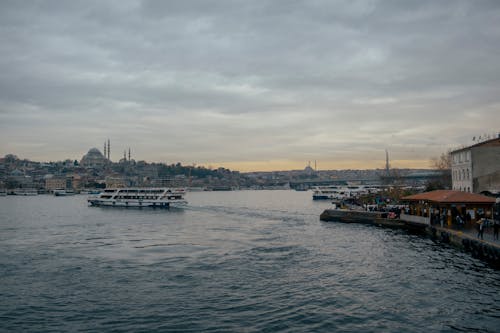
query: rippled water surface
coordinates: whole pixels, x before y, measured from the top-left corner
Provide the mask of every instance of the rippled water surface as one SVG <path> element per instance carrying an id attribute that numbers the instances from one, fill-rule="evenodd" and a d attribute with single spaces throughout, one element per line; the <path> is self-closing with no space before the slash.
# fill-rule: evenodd
<path id="1" fill-rule="evenodd" d="M 188 192 L 189 207 L 182 210 L 143 210 L 87 207 L 85 196 L 61 197 L 46 196 L 28 197 L 0 197 L 0 329 L 7 332 L 34 331 L 63 331 L 282 332 L 500 332 L 500 273 L 467 254 L 425 238 L 403 232 L 367 226 L 320 222 L 319 215 L 329 203 L 312 201 L 310 192 L 278 191 Z"/>

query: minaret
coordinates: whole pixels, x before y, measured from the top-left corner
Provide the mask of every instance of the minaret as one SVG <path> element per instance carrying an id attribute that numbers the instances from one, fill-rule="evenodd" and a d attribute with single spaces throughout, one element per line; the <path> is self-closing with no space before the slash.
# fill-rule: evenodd
<path id="1" fill-rule="evenodd" d="M 104 141 L 104 149 L 103 154 L 106 159 L 107 157 L 107 150 L 106 141 Z"/>
<path id="2" fill-rule="evenodd" d="M 109 161 L 110 159 L 110 140 L 108 137 L 107 152 L 108 156 L 107 157 Z"/>
<path id="3" fill-rule="evenodd" d="M 131 161 L 131 150 L 129 146 L 128 151 L 128 160 Z"/>
<path id="4" fill-rule="evenodd" d="M 123 160 L 126 161 L 127 161 L 127 157 L 126 150 L 124 150 L 124 154 L 123 157 L 124 155 Z"/>
<path id="5" fill-rule="evenodd" d="M 385 150 L 386 154 L 386 165 L 385 167 L 386 171 L 386 175 L 389 176 L 390 167 L 389 160 L 388 150 L 387 149 Z"/>

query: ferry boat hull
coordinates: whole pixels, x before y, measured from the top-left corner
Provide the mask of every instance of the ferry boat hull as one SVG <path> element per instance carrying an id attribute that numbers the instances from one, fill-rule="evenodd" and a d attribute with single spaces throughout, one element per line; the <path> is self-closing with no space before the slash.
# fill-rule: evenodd
<path id="1" fill-rule="evenodd" d="M 115 207 L 136 208 L 165 208 L 178 207 L 182 207 L 187 205 L 187 201 L 183 200 L 179 200 L 168 202 L 164 202 L 160 201 L 156 202 L 148 201 L 130 201 L 114 200 L 114 201 L 94 199 L 89 199 L 88 201 L 91 206 Z"/>
<path id="2" fill-rule="evenodd" d="M 91 197 L 87 199 L 88 203 L 92 206 L 112 207 L 135 208 L 163 208 L 182 207 L 187 205 L 187 201 L 182 197 L 186 192 L 182 189 L 154 188 L 122 188 L 120 189 L 106 189 L 97 196 Z"/>

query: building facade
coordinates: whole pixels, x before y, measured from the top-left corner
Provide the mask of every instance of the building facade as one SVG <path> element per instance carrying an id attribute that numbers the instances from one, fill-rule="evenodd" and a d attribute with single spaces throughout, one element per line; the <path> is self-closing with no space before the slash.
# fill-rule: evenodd
<path id="1" fill-rule="evenodd" d="M 496 193 L 500 193 L 500 134 L 499 137 L 476 144 L 471 146 L 456 150 L 451 152 L 451 160 L 452 186 L 453 190 L 475 193 L 487 192 Z"/>
<path id="2" fill-rule="evenodd" d="M 53 192 L 51 191 L 62 189 L 66 189 L 66 178 L 64 177 L 52 177 L 50 178 L 46 178 L 45 181 L 45 189 L 48 191 Z"/>

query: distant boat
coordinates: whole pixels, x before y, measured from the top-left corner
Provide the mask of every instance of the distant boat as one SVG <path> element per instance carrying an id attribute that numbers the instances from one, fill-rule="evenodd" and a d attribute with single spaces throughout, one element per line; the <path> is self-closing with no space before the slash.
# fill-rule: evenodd
<path id="1" fill-rule="evenodd" d="M 144 207 L 161 208 L 180 207 L 185 206 L 188 202 L 184 199 L 185 189 L 161 188 L 116 188 L 114 189 L 104 189 L 99 195 L 87 198 L 89 205 L 96 206 L 123 207 L 133 207 L 140 208 Z"/>
<path id="2" fill-rule="evenodd" d="M 186 190 L 189 192 L 198 192 L 205 191 L 205 188 L 203 187 L 188 187 Z"/>
<path id="3" fill-rule="evenodd" d="M 313 200 L 324 200 L 341 199 L 347 196 L 348 196 L 347 192 L 344 187 L 340 186 L 321 186 L 313 188 L 313 192 L 312 196 Z"/>
<path id="4" fill-rule="evenodd" d="M 373 193 L 377 193 L 381 191 L 381 187 L 371 186 L 358 185 L 340 186 L 322 186 L 313 188 L 313 200 L 340 200 L 348 198 L 357 197 L 367 194 Z"/>
<path id="5" fill-rule="evenodd" d="M 82 190 L 78 193 L 81 194 L 98 194 L 102 191 L 100 190 Z"/>
<path id="6" fill-rule="evenodd" d="M 69 189 L 63 190 L 64 189 L 60 189 L 58 190 L 54 190 L 53 194 L 56 196 L 70 196 L 75 195 L 75 193 L 74 191 Z"/>
<path id="7" fill-rule="evenodd" d="M 232 187 L 228 186 L 215 186 L 208 190 L 215 191 L 231 191 L 233 190 Z"/>
<path id="8" fill-rule="evenodd" d="M 0 196 L 6 196 L 7 194 L 6 190 L 4 189 L 0 189 Z"/>
<path id="9" fill-rule="evenodd" d="M 20 189 L 15 189 L 13 192 L 14 195 L 25 196 L 34 196 L 38 195 L 38 193 L 36 189 L 32 188 L 18 188 Z"/>

